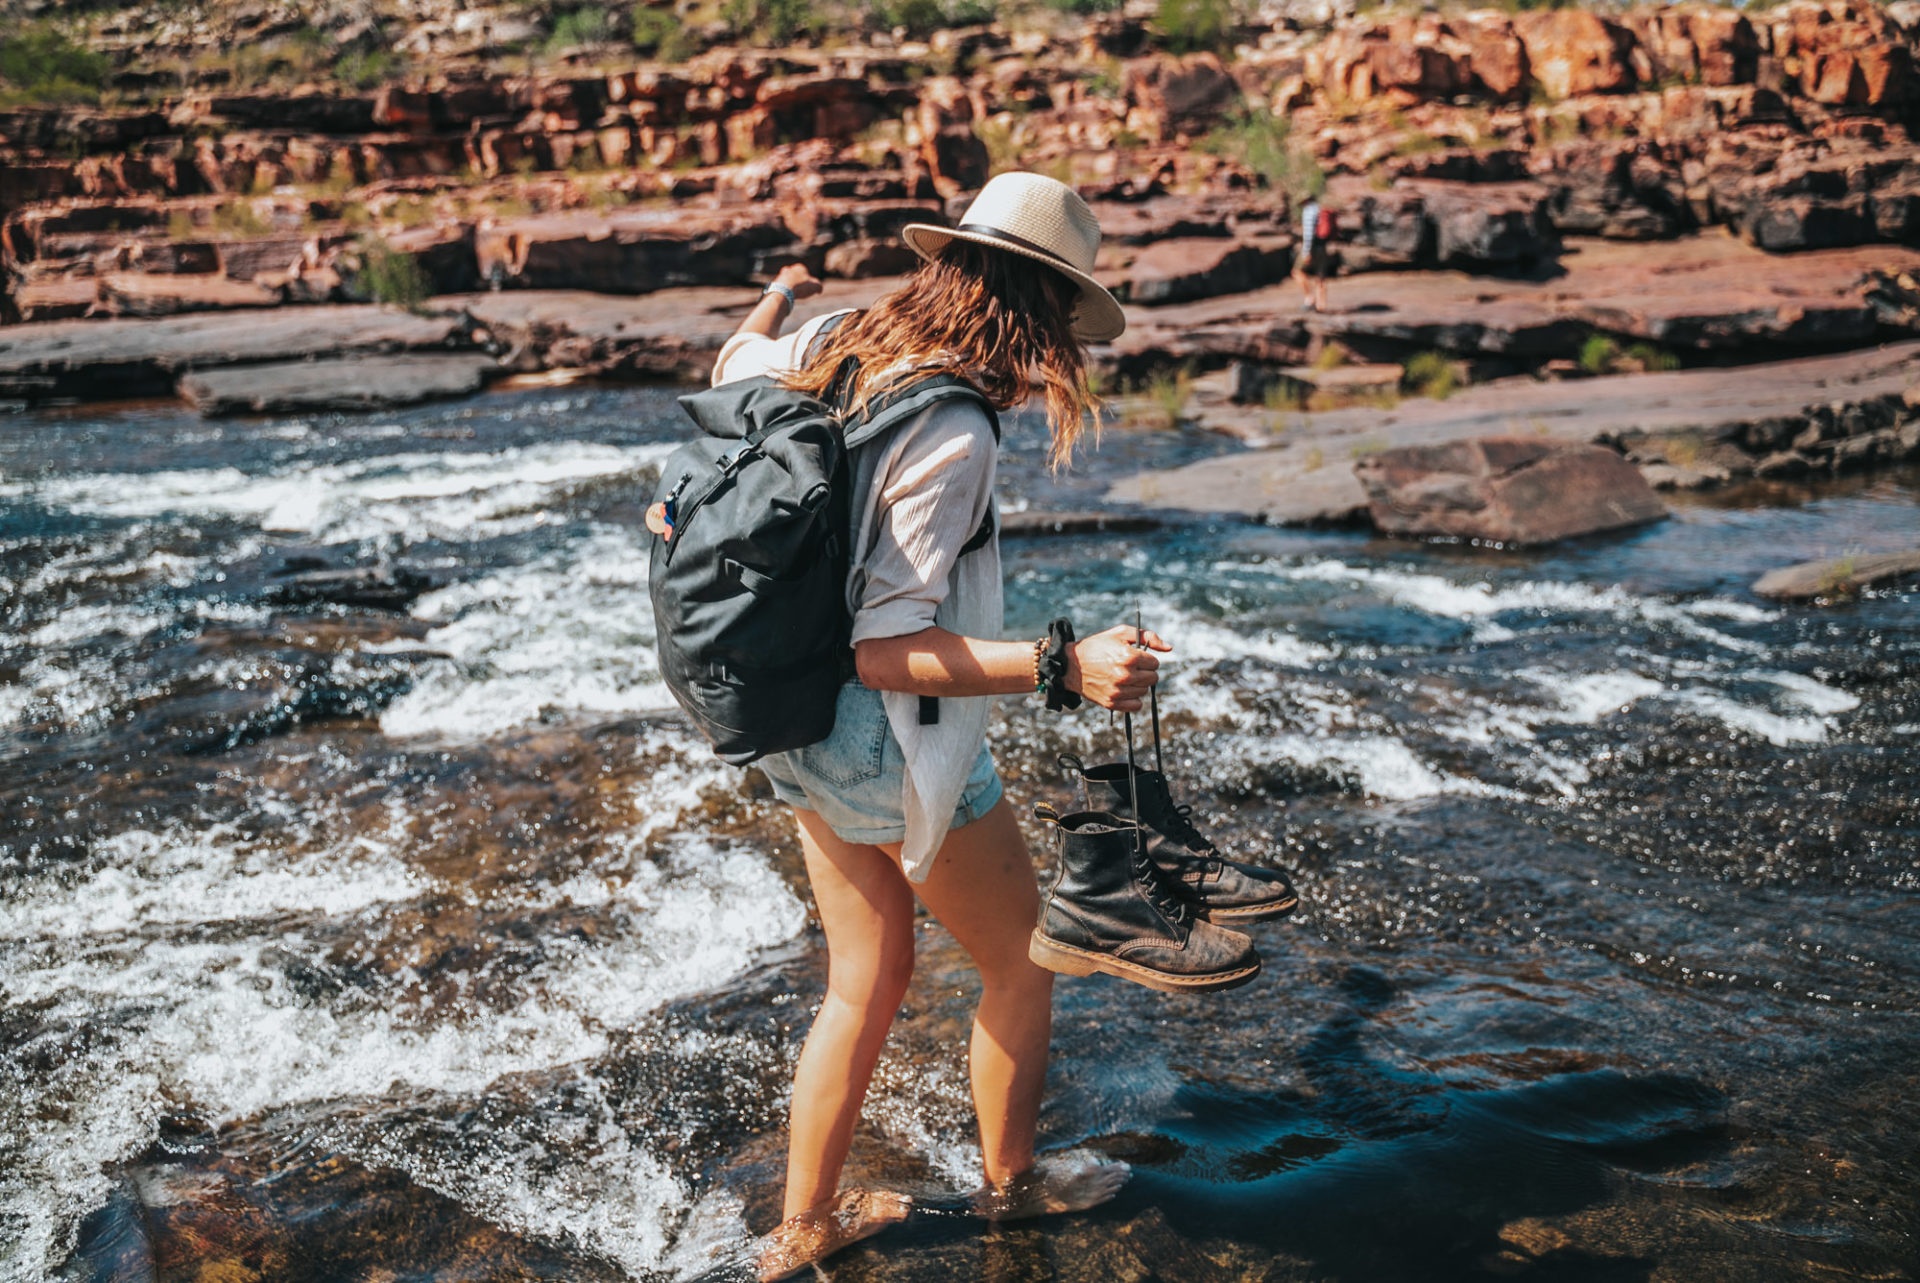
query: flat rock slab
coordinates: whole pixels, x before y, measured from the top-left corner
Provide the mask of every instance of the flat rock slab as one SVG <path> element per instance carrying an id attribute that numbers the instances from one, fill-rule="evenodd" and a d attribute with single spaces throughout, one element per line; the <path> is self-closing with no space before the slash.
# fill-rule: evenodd
<path id="1" fill-rule="evenodd" d="M 1770 571 L 1754 583 L 1753 590 L 1757 595 L 1778 599 L 1803 600 L 1844 595 L 1864 586 L 1920 573 L 1920 548 L 1893 553 L 1869 554 L 1803 563 Z"/>
<path id="2" fill-rule="evenodd" d="M 522 369 L 580 368 L 597 373 L 617 373 L 706 381 L 717 354 L 762 293 L 754 288 L 688 288 L 661 290 L 633 297 L 569 290 L 510 290 L 435 298 L 434 305 L 462 309 L 515 350 L 508 363 Z M 802 302 L 786 325 L 787 333 L 814 316 L 847 307 L 865 307 L 900 282 L 898 278 L 872 278 L 858 281 L 828 281 L 821 295 Z"/>
<path id="3" fill-rule="evenodd" d="M 1111 348 L 1112 357 L 1129 370 L 1169 362 L 1244 358 L 1291 365 L 1322 339 L 1336 339 L 1370 355 L 1369 346 L 1442 350 L 1459 355 L 1537 360 L 1573 355 L 1595 329 L 1681 351 L 1791 349 L 1809 343 L 1836 346 L 1871 342 L 1883 323 L 1861 284 L 1868 270 L 1920 271 L 1920 249 L 1882 244 L 1772 256 L 1728 235 L 1706 234 L 1671 241 L 1623 243 L 1575 238 L 1553 268 L 1524 278 L 1482 276 L 1453 271 L 1392 271 L 1342 278 L 1332 282 L 1329 314 L 1305 313 L 1299 289 L 1288 283 L 1151 309 L 1129 308 L 1129 329 Z"/>
<path id="4" fill-rule="evenodd" d="M 158 317 L 195 312 L 277 307 L 282 301 L 278 292 L 246 280 L 231 279 L 221 274 L 110 273 L 99 278 L 97 310 L 110 314 L 131 317 Z"/>
<path id="5" fill-rule="evenodd" d="M 383 353 L 462 346 L 467 322 L 460 316 L 423 316 L 372 304 L 364 305 L 291 307 L 239 313 L 207 313 L 148 320 L 127 319 L 54 321 L 0 328 L 0 395 L 90 400 L 170 394 L 181 371 L 356 353 Z"/>
<path id="6" fill-rule="evenodd" d="M 252 365 L 196 372 L 179 380 L 178 393 L 204 415 L 332 410 L 368 410 L 468 395 L 479 390 L 499 368 L 493 358 L 475 353 L 352 358 Z"/>
<path id="7" fill-rule="evenodd" d="M 1397 390 L 1405 375 L 1404 367 L 1396 364 L 1367 364 L 1361 363 L 1322 368 L 1311 366 L 1289 366 L 1278 371 L 1285 378 L 1323 392 L 1357 394 Z"/>
<path id="8" fill-rule="evenodd" d="M 1709 439 L 1726 434 L 1730 426 L 1802 414 L 1808 406 L 1897 395 L 1920 380 L 1920 342 L 1908 341 L 1868 350 L 1749 366 L 1552 382 L 1517 379 L 1470 388 L 1442 401 L 1410 398 L 1389 411 L 1366 407 L 1309 414 L 1219 404 L 1202 413 L 1201 423 L 1233 433 L 1264 448 L 1207 459 L 1175 469 L 1123 479 L 1109 489 L 1108 499 L 1157 508 L 1244 515 L 1275 524 L 1347 523 L 1366 507 L 1366 494 L 1352 473 L 1352 461 L 1384 449 L 1498 435 L 1585 442 L 1644 434 L 1696 432 Z"/>
<path id="9" fill-rule="evenodd" d="M 1534 546 L 1639 526 L 1665 518 L 1667 512 L 1637 468 L 1607 447 L 1520 437 L 1489 437 L 1388 450 L 1359 459 L 1354 470 L 1367 494 L 1374 527 L 1389 535 L 1464 539 L 1507 546 Z"/>

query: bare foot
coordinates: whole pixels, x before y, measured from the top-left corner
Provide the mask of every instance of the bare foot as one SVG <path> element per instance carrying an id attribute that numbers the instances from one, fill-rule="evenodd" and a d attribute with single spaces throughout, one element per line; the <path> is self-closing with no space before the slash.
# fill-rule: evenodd
<path id="1" fill-rule="evenodd" d="M 1087 1150 L 1076 1149 L 1039 1157 L 1034 1168 L 1011 1179 L 1003 1187 L 982 1189 L 974 1198 L 974 1211 L 992 1220 L 1007 1220 L 1086 1210 L 1111 1200 L 1131 1175 L 1131 1167 L 1123 1161 L 1109 1159 Z"/>
<path id="2" fill-rule="evenodd" d="M 807 1266 L 905 1219 L 912 1207 L 911 1196 L 885 1191 L 848 1189 L 829 1202 L 787 1219 L 767 1236 L 757 1265 L 759 1283 L 771 1283 L 794 1276 Z"/>

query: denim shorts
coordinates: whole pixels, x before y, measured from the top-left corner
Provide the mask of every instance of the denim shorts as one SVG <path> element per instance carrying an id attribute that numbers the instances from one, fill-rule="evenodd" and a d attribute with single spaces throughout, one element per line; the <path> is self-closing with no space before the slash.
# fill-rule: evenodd
<path id="1" fill-rule="evenodd" d="M 881 694 L 854 681 L 842 686 L 837 699 L 835 726 L 829 737 L 815 744 L 761 758 L 756 763 L 767 776 L 777 797 L 788 805 L 817 812 L 842 841 L 870 845 L 901 842 L 905 838 L 903 753 L 889 725 Z M 1002 784 L 984 742 L 964 787 L 949 828 L 959 828 L 984 816 L 1002 798 Z"/>

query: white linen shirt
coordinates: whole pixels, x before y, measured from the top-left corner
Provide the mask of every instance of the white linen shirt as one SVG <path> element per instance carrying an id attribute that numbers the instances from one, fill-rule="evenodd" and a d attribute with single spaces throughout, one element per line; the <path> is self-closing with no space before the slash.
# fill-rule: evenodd
<path id="1" fill-rule="evenodd" d="M 852 566 L 846 590 L 855 641 L 910 635 L 934 626 L 965 636 L 997 638 L 1003 626 L 1002 572 L 997 530 L 986 546 L 962 558 L 958 553 L 992 506 L 998 444 L 987 416 L 970 401 L 942 401 L 852 453 L 849 470 L 856 498 Z M 938 723 L 928 726 L 919 722 L 919 696 L 890 690 L 882 693 L 889 723 L 905 761 L 903 807 L 906 831 L 900 859 L 910 881 L 925 880 L 951 821 L 984 739 L 991 697 L 942 697 Z M 820 326 L 834 313 L 811 320 L 783 339 L 739 333 L 725 343 L 711 373 L 713 385 L 794 369 Z"/>

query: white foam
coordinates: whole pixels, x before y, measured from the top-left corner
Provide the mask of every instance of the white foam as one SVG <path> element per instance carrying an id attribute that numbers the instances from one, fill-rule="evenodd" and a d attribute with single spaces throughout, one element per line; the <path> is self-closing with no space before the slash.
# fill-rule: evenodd
<path id="1" fill-rule="evenodd" d="M 673 447 L 662 444 L 621 447 L 595 443 L 559 441 L 489 453 L 405 453 L 335 464 L 298 466 L 282 472 L 255 476 L 231 467 L 139 473 L 93 473 L 54 478 L 12 488 L 44 504 L 92 515 L 138 518 L 177 514 L 222 516 L 255 521 L 266 530 L 304 533 L 339 542 L 396 533 L 418 538 L 513 533 L 543 524 L 551 507 L 582 485 L 652 471 Z"/>
<path id="2" fill-rule="evenodd" d="M 1621 588 L 1554 582 L 1525 582 L 1499 587 L 1487 581 L 1460 583 L 1434 574 L 1351 566 L 1335 560 L 1325 559 L 1294 566 L 1274 563 L 1272 572 L 1289 579 L 1364 584 L 1400 605 L 1432 615 L 1466 621 L 1485 621 L 1488 616 L 1521 611 L 1607 614 L 1632 617 L 1667 626 L 1730 650 L 1749 653 L 1765 650 L 1762 645 L 1700 624 L 1696 616 L 1715 612 L 1743 619 L 1741 603 L 1727 603 L 1709 610 L 1700 602 L 1683 605 L 1630 593 Z M 1497 623 L 1481 640 L 1506 640 L 1512 631 Z"/>
<path id="3" fill-rule="evenodd" d="M 1401 801 L 1446 794 L 1486 794 L 1490 788 L 1480 782 L 1447 775 L 1427 765 L 1407 744 L 1385 735 L 1307 735 L 1287 732 L 1262 735 L 1236 735 L 1216 742 L 1220 758 L 1269 766 L 1283 762 L 1312 769 L 1321 769 L 1351 780 L 1364 794 L 1387 800 Z"/>
<path id="4" fill-rule="evenodd" d="M 378 903 L 409 898 L 426 890 L 430 883 L 394 855 L 396 835 L 361 834 L 315 852 L 291 856 L 277 844 L 241 835 L 232 825 L 222 825 L 200 832 L 179 828 L 161 832 L 134 829 L 109 838 L 97 848 L 106 863 L 89 878 L 69 883 L 62 879 L 29 891 L 0 905 L 0 941 L 110 936 L 148 926 L 209 921 L 240 921 L 287 912 L 350 913 Z"/>
<path id="5" fill-rule="evenodd" d="M 432 593 L 415 603 L 415 616 L 439 623 L 422 642 L 404 643 L 446 653 L 450 658 L 425 664 L 412 688 L 388 706 L 380 719 L 389 735 L 477 739 L 563 712 L 619 715 L 672 707 L 672 696 L 660 679 L 654 655 L 654 622 L 647 589 L 647 552 L 640 532 L 610 526 L 538 560 Z"/>
<path id="6" fill-rule="evenodd" d="M 123 1013 L 95 1050 L 27 1080 L 0 1071 L 20 1101 L 0 1117 L 13 1169 L 0 1178 L 0 1215 L 18 1228 L 6 1277 L 42 1278 L 61 1253 L 72 1222 L 108 1192 L 102 1169 L 150 1144 L 160 1109 L 185 1104 L 220 1122 L 290 1104 L 383 1092 L 396 1083 L 427 1091 L 472 1095 L 504 1075 L 550 1069 L 604 1055 L 610 1034 L 678 996 L 714 986 L 805 928 L 805 911 L 767 861 L 749 849 L 696 837 L 669 837 L 641 856 L 638 834 L 616 835 L 597 867 L 603 875 L 554 885 L 535 882 L 487 903 L 490 911 L 573 901 L 597 912 L 602 930 L 552 942 L 536 969 L 486 987 L 505 998 L 439 1000 L 416 988 L 405 968 L 368 990 L 351 983 L 317 992 L 290 958 L 325 971 L 334 935 L 315 923 L 350 918 L 373 950 L 392 953 L 402 943 L 380 935 L 380 905 L 464 892 L 438 883 L 409 863 L 410 818 L 396 808 L 391 826 L 326 843 L 301 828 L 291 803 L 263 808 L 288 814 L 288 827 L 259 826 L 273 836 L 250 836 L 229 825 L 128 831 L 102 844 L 98 867 L 84 878 L 14 876 L 0 915 L 0 988 L 51 1025 L 94 1025 L 103 1010 Z M 445 1191 L 503 1223 L 574 1238 L 639 1272 L 662 1254 L 686 1195 L 641 1141 L 600 1146 L 591 1171 L 543 1176 L 541 1165 L 505 1152 L 492 1167 L 448 1173 Z M 649 832 L 676 827 L 700 773 L 693 767 L 648 792 Z"/>
<path id="7" fill-rule="evenodd" d="M 1674 698 L 1682 705 L 1720 722 L 1733 730 L 1763 738 L 1776 745 L 1784 746 L 1797 743 L 1816 743 L 1825 740 L 1832 727 L 1831 721 L 1823 717 L 1793 717 L 1738 701 L 1720 692 L 1698 688 L 1688 688 L 1677 693 Z"/>
<path id="8" fill-rule="evenodd" d="M 1818 714 L 1829 715 L 1849 711 L 1859 706 L 1861 700 L 1850 693 L 1828 685 L 1806 675 L 1781 671 L 1768 671 L 1749 674 L 1752 678 L 1770 683 L 1782 688 L 1786 701 Z"/>
<path id="9" fill-rule="evenodd" d="M 1590 724 L 1610 715 L 1622 712 L 1640 700 L 1665 694 L 1666 687 L 1662 682 L 1635 672 L 1620 670 L 1597 673 L 1564 674 L 1537 670 L 1525 670 L 1518 674 L 1548 689 L 1557 698 L 1558 714 L 1552 720 L 1575 724 Z"/>

